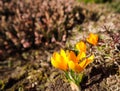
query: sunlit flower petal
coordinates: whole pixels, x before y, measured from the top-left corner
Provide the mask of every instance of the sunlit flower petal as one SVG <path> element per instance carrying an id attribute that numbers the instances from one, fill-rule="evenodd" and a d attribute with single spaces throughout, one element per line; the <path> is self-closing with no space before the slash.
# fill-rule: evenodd
<path id="1" fill-rule="evenodd" d="M 74 63 L 73 61 L 69 61 L 68 63 L 69 69 L 70 69 L 76 72 L 81 72 L 83 69 L 80 67 L 78 63 Z"/>
<path id="2" fill-rule="evenodd" d="M 64 50 L 62 48 L 60 51 L 60 55 L 64 57 L 66 57 L 66 54 Z"/>
<path id="3" fill-rule="evenodd" d="M 97 45 L 98 39 L 98 35 L 96 34 L 90 33 L 89 37 L 86 39 L 88 43 L 89 42 L 90 44 Z"/>
<path id="4" fill-rule="evenodd" d="M 60 62 L 60 55 L 58 53 L 54 52 L 52 57 L 51 58 L 51 63 L 54 67 L 59 68 L 59 65 L 58 65 Z"/>
<path id="5" fill-rule="evenodd" d="M 75 70 L 75 63 L 73 61 L 69 61 L 68 64 L 69 68 L 73 70 L 74 68 Z"/>
<path id="6" fill-rule="evenodd" d="M 70 51 L 69 55 L 69 59 L 76 63 L 80 60 L 77 60 L 77 58 L 74 52 L 72 51 Z"/>
<path id="7" fill-rule="evenodd" d="M 58 60 L 60 60 L 60 56 L 56 51 L 53 55 L 54 60 L 60 61 Z"/>
<path id="8" fill-rule="evenodd" d="M 84 67 L 85 69 L 86 66 L 94 61 L 94 55 L 90 56 L 90 57 L 86 59 L 86 63 Z"/>
<path id="9" fill-rule="evenodd" d="M 86 52 L 86 44 L 82 41 L 78 42 L 76 45 L 76 49 L 80 51 L 81 52 Z"/>
<path id="10" fill-rule="evenodd" d="M 70 60 L 68 61 L 68 65 L 69 69 L 70 69 L 76 72 L 80 72 L 85 69 L 86 66 L 93 61 L 94 57 L 93 55 L 88 58 L 86 58 L 86 53 L 85 52 L 81 52 L 76 56 L 74 52 L 72 51 L 71 50 L 69 54 Z M 81 61 L 80 63 L 78 62 Z"/>
<path id="11" fill-rule="evenodd" d="M 90 56 L 89 58 L 85 59 L 81 62 L 79 64 L 83 69 L 89 64 L 90 64 L 92 61 L 93 63 L 94 55 Z"/>
<path id="12" fill-rule="evenodd" d="M 86 57 L 86 56 L 85 52 L 80 52 L 77 56 L 77 60 L 81 60 Z"/>
<path id="13" fill-rule="evenodd" d="M 58 68 L 58 63 L 53 59 L 55 58 L 51 57 L 51 63 L 54 67 Z"/>
<path id="14" fill-rule="evenodd" d="M 64 56 L 67 54 L 64 54 L 64 50 L 63 49 L 60 53 L 60 54 L 56 52 L 54 52 L 52 57 L 51 58 L 51 64 L 56 68 L 66 71 L 68 68 L 68 59 L 65 59 L 68 57 Z"/>
<path id="15" fill-rule="evenodd" d="M 68 58 L 68 51 L 66 52 L 62 49 L 60 50 L 60 54 L 64 59 L 64 61 L 68 62 L 69 61 Z"/>
<path id="16" fill-rule="evenodd" d="M 68 69 L 68 64 L 66 60 L 65 61 L 64 57 L 61 56 L 60 63 L 57 65 L 59 65 L 59 69 L 61 69 L 65 71 Z"/>
<path id="17" fill-rule="evenodd" d="M 84 70 L 83 69 L 78 63 L 75 65 L 75 70 L 76 72 L 80 72 Z"/>

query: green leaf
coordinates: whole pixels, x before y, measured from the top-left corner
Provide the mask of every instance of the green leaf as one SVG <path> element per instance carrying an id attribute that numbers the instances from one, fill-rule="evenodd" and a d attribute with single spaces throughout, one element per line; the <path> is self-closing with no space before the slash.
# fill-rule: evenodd
<path id="1" fill-rule="evenodd" d="M 79 73 L 81 74 L 78 74 L 77 79 L 78 82 L 81 83 L 83 79 L 84 74 L 83 73 Z"/>

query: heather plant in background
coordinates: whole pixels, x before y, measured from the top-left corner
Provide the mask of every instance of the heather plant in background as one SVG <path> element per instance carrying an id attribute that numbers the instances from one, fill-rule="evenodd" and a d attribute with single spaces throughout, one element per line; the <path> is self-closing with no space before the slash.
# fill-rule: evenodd
<path id="1" fill-rule="evenodd" d="M 93 62 L 94 58 L 94 54 L 88 56 L 86 53 L 87 49 L 87 48 L 86 44 L 82 41 L 81 41 L 77 43 L 76 43 L 75 47 L 77 47 L 73 49 L 75 49 L 75 51 L 67 50 L 66 51 L 63 49 L 62 48 L 58 54 L 58 52 L 54 52 L 51 58 L 51 64 L 56 68 L 60 69 L 64 71 L 67 79 L 71 82 L 75 83 L 77 87 L 77 91 L 81 90 L 80 89 L 80 86 L 79 86 L 82 81 L 83 76 L 83 74 L 84 76 L 83 71 L 86 67 L 88 65 L 92 62 Z M 91 33 L 87 39 L 86 39 L 88 43 L 93 44 L 91 45 L 96 45 L 98 41 L 98 35 L 96 34 Z M 77 54 L 76 52 L 77 50 Z"/>
<path id="2" fill-rule="evenodd" d="M 38 46 L 44 45 L 48 46 L 52 43 L 61 42 L 65 42 L 68 35 L 68 30 L 72 30 L 72 28 L 77 24 L 75 23 L 79 24 L 83 22 L 85 18 L 84 13 L 83 15 L 83 10 L 81 7 L 77 7 L 74 0 L 36 0 L 34 3 L 34 0 L 13 0 L 9 2 L 9 1 L 2 0 L 1 2 L 0 0 L 0 13 L 1 11 L 0 18 L 0 55 L 4 57 L 1 58 L 5 58 L 4 56 L 13 52 L 17 51 L 25 50 L 35 46 L 35 47 Z"/>

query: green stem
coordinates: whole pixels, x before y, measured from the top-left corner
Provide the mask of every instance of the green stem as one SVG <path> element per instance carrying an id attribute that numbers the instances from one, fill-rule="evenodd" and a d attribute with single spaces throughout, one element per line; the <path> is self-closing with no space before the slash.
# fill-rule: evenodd
<path id="1" fill-rule="evenodd" d="M 81 91 L 80 82 L 82 81 L 83 75 L 82 73 L 77 73 L 73 71 L 67 71 L 69 72 L 65 72 L 66 76 L 66 77 L 74 86 L 72 87 L 76 86 L 74 87 L 78 90 L 76 91 Z"/>

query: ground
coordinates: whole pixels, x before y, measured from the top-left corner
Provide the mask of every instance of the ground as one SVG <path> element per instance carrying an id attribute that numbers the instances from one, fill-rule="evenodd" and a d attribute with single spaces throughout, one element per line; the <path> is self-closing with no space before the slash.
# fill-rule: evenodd
<path id="1" fill-rule="evenodd" d="M 13 54 L 7 58 L 3 61 L 0 61 L 0 90 L 3 91 L 73 91 L 70 84 L 66 78 L 64 72 L 60 70 L 53 67 L 52 66 L 50 62 L 50 58 L 53 52 L 56 51 L 60 50 L 61 46 L 63 48 L 73 48 L 74 44 L 78 42 L 80 40 L 85 40 L 86 36 L 91 32 L 95 33 L 99 35 L 99 41 L 97 46 L 92 47 L 88 46 L 92 49 L 88 52 L 91 52 L 95 54 L 95 59 L 93 63 L 87 66 L 88 67 L 84 70 L 85 76 L 85 77 L 80 85 L 82 91 L 120 91 L 120 20 L 120 14 L 110 10 L 110 7 L 109 9 L 104 5 L 89 4 L 87 5 L 81 4 L 82 8 L 87 8 L 91 13 L 94 12 L 90 19 L 89 15 L 91 15 L 92 14 L 87 14 L 88 17 L 82 24 L 78 25 L 70 31 L 72 35 L 68 36 L 66 43 L 56 44 L 55 43 L 52 47 L 44 48 L 43 47 L 37 48 L 33 48 L 29 50 L 27 50 L 21 53 L 17 53 Z"/>

